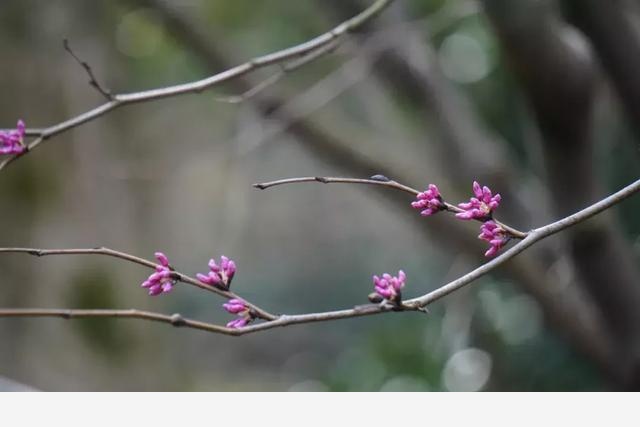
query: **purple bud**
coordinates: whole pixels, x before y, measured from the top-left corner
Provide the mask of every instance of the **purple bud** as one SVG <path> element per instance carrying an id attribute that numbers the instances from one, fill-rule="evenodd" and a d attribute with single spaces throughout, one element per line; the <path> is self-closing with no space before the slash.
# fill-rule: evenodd
<path id="1" fill-rule="evenodd" d="M 247 310 L 248 308 L 246 304 L 243 300 L 239 299 L 232 299 L 227 302 L 228 303 L 223 304 L 223 306 L 227 312 L 234 314 L 236 314 Z"/>
<path id="2" fill-rule="evenodd" d="M 229 258 L 223 255 L 221 257 L 221 267 L 223 271 L 227 269 L 229 261 Z"/>
<path id="3" fill-rule="evenodd" d="M 236 265 L 234 261 L 232 260 L 230 260 L 226 269 L 225 268 L 225 272 L 229 280 L 231 280 L 235 274 L 236 270 Z"/>
<path id="4" fill-rule="evenodd" d="M 150 275 L 148 279 L 151 282 L 156 282 L 160 281 L 163 277 L 163 271 L 159 271 L 161 272 L 156 272 Z"/>
<path id="5" fill-rule="evenodd" d="M 220 268 L 216 263 L 214 259 L 210 259 L 208 265 L 211 271 L 216 272 L 216 273 L 220 271 Z"/>
<path id="6" fill-rule="evenodd" d="M 212 284 L 210 276 L 199 273 L 197 273 L 196 276 L 198 280 L 206 284 Z"/>
<path id="7" fill-rule="evenodd" d="M 477 181 L 474 181 L 473 184 L 472 189 L 473 187 L 473 192 L 478 199 L 480 199 L 483 197 L 483 193 L 482 189 L 480 185 Z"/>
<path id="8" fill-rule="evenodd" d="M 155 284 L 149 288 L 149 295 L 151 296 L 155 296 L 160 294 L 161 292 L 162 294 L 162 288 L 160 284 Z"/>
<path id="9" fill-rule="evenodd" d="M 19 119 L 17 123 L 17 131 L 21 138 L 24 136 L 25 132 L 25 124 L 23 120 L 21 119 Z"/>
<path id="10" fill-rule="evenodd" d="M 169 262 L 168 258 L 164 253 L 160 252 L 157 252 L 154 254 L 156 258 L 160 263 L 162 266 L 167 267 L 169 266 Z"/>

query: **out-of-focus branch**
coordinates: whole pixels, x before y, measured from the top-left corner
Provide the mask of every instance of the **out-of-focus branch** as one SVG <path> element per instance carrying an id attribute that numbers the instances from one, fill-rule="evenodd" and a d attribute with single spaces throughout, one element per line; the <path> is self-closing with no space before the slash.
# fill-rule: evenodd
<path id="1" fill-rule="evenodd" d="M 549 185 L 558 213 L 564 214 L 597 198 L 599 187 L 594 170 L 593 138 L 589 131 L 595 90 L 595 68 L 587 46 L 577 33 L 560 20 L 552 2 L 523 0 L 484 0 L 485 8 L 530 99 L 543 136 L 543 146 L 549 179 Z M 640 371 L 637 366 L 640 355 L 640 312 L 636 309 L 640 304 L 640 275 L 631 257 L 631 252 L 610 217 L 602 216 L 599 220 L 571 230 L 567 235 L 572 256 L 579 274 L 607 322 L 610 336 L 616 341 L 615 349 L 619 382 L 625 385 L 640 384 Z"/>
<path id="2" fill-rule="evenodd" d="M 61 123 L 42 129 L 28 129 L 26 135 L 37 137 L 27 145 L 26 150 L 19 154 L 9 157 L 0 163 L 0 170 L 15 160 L 25 155 L 45 141 L 59 134 L 102 116 L 107 113 L 121 106 L 171 97 L 185 94 L 198 93 L 248 74 L 258 69 L 273 65 L 280 64 L 289 60 L 311 55 L 316 51 L 334 43 L 341 38 L 373 18 L 388 6 L 394 0 L 376 0 L 371 6 L 364 11 L 327 32 L 309 41 L 269 54 L 254 58 L 244 63 L 200 80 L 188 83 L 137 92 L 109 95 L 109 100 L 100 106 Z"/>
<path id="3" fill-rule="evenodd" d="M 618 0 L 562 0 L 570 19 L 589 37 L 625 108 L 627 114 L 637 131 L 640 131 L 640 68 L 640 33 L 637 26 L 637 22 L 640 18 L 638 2 Z"/>
<path id="4" fill-rule="evenodd" d="M 443 74 L 436 54 L 423 28 L 430 29 L 431 20 L 427 20 L 418 27 L 406 23 L 405 5 L 397 2 L 377 23 L 369 23 L 358 30 L 363 33 L 374 32 L 387 27 L 384 47 L 369 55 L 371 61 L 375 63 L 374 73 L 396 93 L 411 103 L 418 110 L 428 115 L 442 141 L 437 147 L 435 141 L 430 141 L 432 148 L 440 154 L 445 164 L 461 165 L 458 177 L 463 183 L 474 179 L 501 187 L 508 197 L 515 200 L 516 192 L 508 189 L 514 175 L 504 144 L 483 125 L 465 97 Z M 443 4 L 441 12 L 443 19 L 455 19 L 459 16 L 466 16 L 469 10 L 474 11 L 474 3 L 452 2 Z M 333 8 L 329 9 L 339 16 L 351 14 L 361 6 L 358 0 L 332 0 Z"/>
<path id="5" fill-rule="evenodd" d="M 179 314 L 168 315 L 132 309 L 126 310 L 95 309 L 91 310 L 57 309 L 18 309 L 10 308 L 0 309 L 0 317 L 58 317 L 66 319 L 89 317 L 134 318 L 162 322 L 178 327 L 184 327 L 237 336 L 290 325 L 327 321 L 400 311 L 423 311 L 426 306 L 472 283 L 544 238 L 557 233 L 584 221 L 623 201 L 640 190 L 640 179 L 606 198 L 571 215 L 529 232 L 527 237 L 499 256 L 463 276 L 419 297 L 403 301 L 397 305 L 386 303 L 357 306 L 351 309 L 294 315 L 265 316 L 266 321 L 239 328 L 229 328 L 185 318 Z M 36 255 L 55 254 L 59 255 L 90 254 L 116 256 L 121 259 L 146 265 L 152 263 L 127 254 L 110 250 L 64 249 L 46 250 L 40 249 L 0 248 L 0 252 L 24 252 Z M 407 191 L 399 187 L 390 187 L 398 190 Z"/>

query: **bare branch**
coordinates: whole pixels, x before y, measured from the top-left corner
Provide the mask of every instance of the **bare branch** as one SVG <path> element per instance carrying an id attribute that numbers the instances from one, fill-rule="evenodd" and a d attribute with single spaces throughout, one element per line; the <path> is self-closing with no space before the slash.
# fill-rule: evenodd
<path id="1" fill-rule="evenodd" d="M 102 87 L 96 78 L 90 65 L 86 61 L 82 61 L 74 52 L 71 48 L 68 39 L 64 39 L 63 42 L 64 49 L 75 59 L 78 64 L 82 66 L 88 75 L 90 80 L 89 79 L 89 84 L 93 87 L 109 101 L 113 100 L 112 99 L 112 95 L 110 91 Z"/>
<path id="2" fill-rule="evenodd" d="M 376 0 L 371 6 L 364 11 L 327 32 L 308 41 L 276 52 L 261 56 L 206 78 L 192 82 L 137 92 L 112 95 L 109 101 L 91 110 L 58 124 L 42 129 L 28 129 L 26 135 L 37 137 L 27 145 L 27 149 L 22 153 L 9 157 L 0 163 L 0 171 L 12 162 L 28 153 L 52 137 L 100 117 L 117 108 L 125 105 L 161 99 L 185 94 L 198 93 L 265 67 L 282 63 L 297 58 L 303 57 L 327 46 L 363 25 L 391 4 L 395 0 Z"/>

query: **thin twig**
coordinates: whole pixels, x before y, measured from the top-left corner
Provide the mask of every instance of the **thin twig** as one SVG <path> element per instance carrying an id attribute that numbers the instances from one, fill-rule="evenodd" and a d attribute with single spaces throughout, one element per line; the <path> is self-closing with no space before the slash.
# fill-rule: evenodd
<path id="1" fill-rule="evenodd" d="M 91 67 L 87 62 L 80 59 L 74 52 L 71 48 L 68 39 L 64 39 L 63 42 L 64 49 L 75 59 L 77 63 L 83 67 L 89 77 L 89 84 L 93 87 L 110 102 L 112 99 L 112 95 L 110 91 L 102 86 L 100 84 L 95 76 Z"/>
<path id="2" fill-rule="evenodd" d="M 309 182 L 332 183 L 366 184 L 384 186 L 399 190 L 413 195 L 417 195 L 421 192 L 416 189 L 399 183 L 381 175 L 375 175 L 368 179 L 349 178 L 337 177 L 305 177 L 284 179 L 268 182 L 252 184 L 254 187 L 262 190 L 281 185 Z M 525 239 L 529 233 L 523 232 L 494 219 L 494 222 L 514 237 L 520 239 Z M 444 202 L 447 211 L 455 213 L 464 212 L 461 208 L 446 202 Z"/>
<path id="3" fill-rule="evenodd" d="M 100 117 L 115 109 L 125 105 L 151 101 L 185 94 L 198 93 L 265 67 L 278 64 L 307 55 L 330 44 L 357 29 L 376 16 L 395 0 L 376 0 L 369 8 L 327 32 L 308 41 L 279 51 L 261 56 L 206 78 L 192 82 L 137 92 L 112 95 L 109 101 L 91 110 L 65 121 L 43 129 L 28 129 L 26 135 L 37 137 L 27 145 L 26 150 L 21 153 L 8 157 L 0 163 L 0 170 L 19 158 L 25 155 L 52 137 Z"/>
<path id="4" fill-rule="evenodd" d="M 83 318 L 134 318 L 167 323 L 177 327 L 184 327 L 204 330 L 210 332 L 232 335 L 236 335 L 236 329 L 232 329 L 208 323 L 182 317 L 180 314 L 167 315 L 158 313 L 133 309 L 0 309 L 0 317 L 59 317 L 64 319 Z"/>

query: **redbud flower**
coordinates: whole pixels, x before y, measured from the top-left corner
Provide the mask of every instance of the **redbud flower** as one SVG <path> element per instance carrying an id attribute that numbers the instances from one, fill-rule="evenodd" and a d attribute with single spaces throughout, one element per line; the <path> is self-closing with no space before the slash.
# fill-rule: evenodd
<path id="1" fill-rule="evenodd" d="M 481 233 L 478 238 L 489 242 L 491 246 L 485 253 L 485 257 L 494 257 L 497 253 L 510 239 L 505 230 L 493 221 L 490 220 L 483 223 L 481 227 Z"/>
<path id="2" fill-rule="evenodd" d="M 457 218 L 465 220 L 490 218 L 493 210 L 494 210 L 498 207 L 502 197 L 499 194 L 493 195 L 490 189 L 486 186 L 482 187 L 476 182 L 474 180 L 473 187 L 473 191 L 476 197 L 472 197 L 468 203 L 461 203 L 457 205 L 465 211 L 456 214 Z"/>
<path id="3" fill-rule="evenodd" d="M 421 216 L 429 216 L 436 213 L 444 208 L 444 204 L 438 188 L 433 184 L 429 184 L 428 189 L 425 191 L 420 193 L 416 196 L 417 200 L 411 203 L 411 206 L 416 209 L 421 209 Z"/>
<path id="4" fill-rule="evenodd" d="M 210 270 L 208 274 L 203 274 L 199 273 L 195 276 L 202 282 L 206 284 L 212 285 L 223 290 L 228 290 L 236 271 L 236 267 L 235 262 L 223 255 L 219 266 L 214 259 L 210 259 L 209 264 L 209 268 Z"/>
<path id="5" fill-rule="evenodd" d="M 6 131 L 0 131 L 0 155 L 5 154 L 19 154 L 23 152 L 26 148 L 23 142 L 25 133 L 25 123 L 21 120 L 17 121 L 17 126 L 16 130 Z"/>
<path id="6" fill-rule="evenodd" d="M 235 314 L 240 317 L 227 323 L 227 328 L 240 328 L 246 326 L 253 318 L 250 308 L 244 300 L 237 298 L 233 298 L 235 299 L 230 299 L 227 303 L 223 304 L 224 309 L 231 314 Z"/>
<path id="7" fill-rule="evenodd" d="M 176 282 L 169 264 L 169 260 L 165 254 L 161 252 L 156 252 L 154 255 L 160 264 L 156 266 L 155 271 L 140 286 L 148 289 L 149 295 L 154 296 L 163 293 L 167 293 L 171 291 Z"/>
<path id="8" fill-rule="evenodd" d="M 397 302 L 401 301 L 401 290 L 405 285 L 406 274 L 401 270 L 400 270 L 397 277 L 392 276 L 388 273 L 384 273 L 381 278 L 374 274 L 373 279 L 375 294 L 373 296 L 377 295 L 386 300 Z M 371 299 L 377 299 L 369 297 Z"/>

